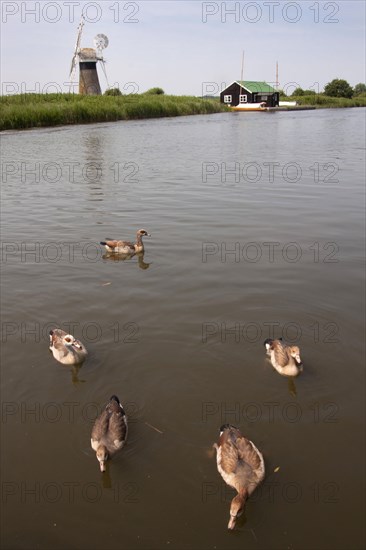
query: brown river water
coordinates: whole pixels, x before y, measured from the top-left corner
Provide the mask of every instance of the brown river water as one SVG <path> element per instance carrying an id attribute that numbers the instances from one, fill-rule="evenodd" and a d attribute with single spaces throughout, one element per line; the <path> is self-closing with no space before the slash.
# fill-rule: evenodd
<path id="1" fill-rule="evenodd" d="M 365 108 L 276 113 L 234 113 L 11 132 L 2 134 L 2 256 L 1 383 L 2 549 L 79 550 L 125 549 L 129 550 L 364 549 L 365 370 L 364 359 Z M 230 501 L 234 493 L 219 476 L 212 447 L 222 423 L 234 423 L 264 454 L 267 478 L 250 499 L 234 532 L 227 531 Z M 130 419 L 128 445 L 108 463 L 107 473 L 101 474 L 89 441 L 93 421 L 112 394 L 118 394 Z M 273 335 L 300 346 L 305 371 L 294 380 L 280 376 L 266 359 L 263 341 Z M 90 353 L 80 369 L 60 365 L 48 351 L 48 331 L 57 326 L 81 339 Z M 109 238 L 133 239 L 138 228 L 148 230 L 144 256 L 127 260 L 106 257 L 99 241 Z"/>

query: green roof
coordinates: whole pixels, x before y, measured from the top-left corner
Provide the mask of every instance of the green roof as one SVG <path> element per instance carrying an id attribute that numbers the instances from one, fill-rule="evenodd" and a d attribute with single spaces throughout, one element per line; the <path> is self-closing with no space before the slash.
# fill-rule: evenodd
<path id="1" fill-rule="evenodd" d="M 245 81 L 237 80 L 236 82 L 241 86 L 247 89 L 249 92 L 254 93 L 262 92 L 267 93 L 274 93 L 277 91 L 271 86 L 263 81 Z"/>

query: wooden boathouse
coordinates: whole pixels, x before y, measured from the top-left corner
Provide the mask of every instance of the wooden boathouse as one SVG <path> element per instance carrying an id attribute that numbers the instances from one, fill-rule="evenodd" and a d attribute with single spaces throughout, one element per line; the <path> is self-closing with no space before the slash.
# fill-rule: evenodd
<path id="1" fill-rule="evenodd" d="M 220 95 L 220 102 L 232 107 L 247 103 L 258 103 L 265 102 L 267 107 L 277 107 L 279 104 L 279 92 L 277 91 L 271 86 L 265 82 L 257 81 L 247 81 L 237 80 L 225 88 Z"/>

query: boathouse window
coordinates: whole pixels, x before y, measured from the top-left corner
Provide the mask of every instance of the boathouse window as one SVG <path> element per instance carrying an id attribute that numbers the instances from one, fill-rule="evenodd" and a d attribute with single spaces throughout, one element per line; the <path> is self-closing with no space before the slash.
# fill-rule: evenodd
<path id="1" fill-rule="evenodd" d="M 227 103 L 231 103 L 232 101 L 232 95 L 225 95 L 224 98 L 224 102 Z"/>
<path id="2" fill-rule="evenodd" d="M 247 101 L 247 95 L 240 95 L 239 98 L 239 102 L 242 103 L 246 103 Z"/>

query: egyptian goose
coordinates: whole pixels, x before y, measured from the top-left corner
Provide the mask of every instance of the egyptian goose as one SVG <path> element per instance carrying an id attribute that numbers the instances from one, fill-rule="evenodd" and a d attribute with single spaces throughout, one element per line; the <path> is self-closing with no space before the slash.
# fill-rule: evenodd
<path id="1" fill-rule="evenodd" d="M 73 336 L 60 329 L 54 329 L 49 332 L 50 340 L 49 348 L 56 360 L 67 365 L 74 365 L 81 364 L 85 359 L 87 355 L 87 351 L 83 344 Z"/>
<path id="2" fill-rule="evenodd" d="M 281 339 L 274 340 L 270 339 L 266 339 L 264 343 L 267 353 L 270 357 L 273 366 L 281 375 L 288 376 L 296 376 L 302 372 L 303 368 L 300 356 L 300 350 L 298 346 L 289 346 L 283 343 Z"/>
<path id="3" fill-rule="evenodd" d="M 243 513 L 247 498 L 253 493 L 256 488 L 264 478 L 265 472 L 264 460 L 262 454 L 251 441 L 245 438 L 237 428 L 229 424 L 226 424 L 220 427 L 220 436 L 218 444 L 214 443 L 217 453 L 217 467 L 219 472 L 224 480 L 228 485 L 236 490 L 238 494 L 232 499 L 230 509 L 230 519 L 227 528 L 232 530 L 235 526 L 237 518 Z"/>
<path id="4" fill-rule="evenodd" d="M 91 434 L 91 446 L 96 452 L 96 457 L 99 462 L 101 472 L 106 471 L 106 462 L 110 456 L 114 454 L 123 447 L 126 441 L 128 432 L 127 418 L 124 410 L 117 396 L 113 395 L 103 411 L 96 419 Z"/>
<path id="5" fill-rule="evenodd" d="M 128 241 L 116 240 L 108 240 L 100 242 L 101 245 L 105 246 L 106 250 L 109 252 L 120 254 L 132 254 L 139 253 L 144 251 L 144 245 L 141 237 L 150 236 L 145 229 L 141 229 L 137 231 L 136 238 L 136 244 Z"/>

